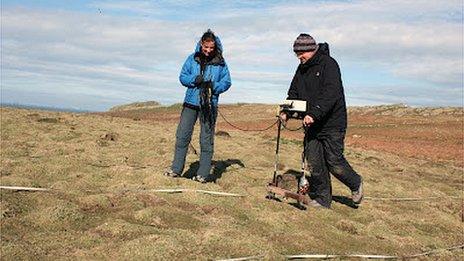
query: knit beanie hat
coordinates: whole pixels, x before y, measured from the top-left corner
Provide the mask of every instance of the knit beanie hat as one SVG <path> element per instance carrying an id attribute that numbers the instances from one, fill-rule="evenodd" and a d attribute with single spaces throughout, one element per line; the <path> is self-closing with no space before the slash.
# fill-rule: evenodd
<path id="1" fill-rule="evenodd" d="M 301 33 L 294 42 L 293 47 L 294 52 L 301 52 L 314 51 L 316 50 L 318 46 L 316 42 L 313 37 L 308 34 L 302 33 Z"/>

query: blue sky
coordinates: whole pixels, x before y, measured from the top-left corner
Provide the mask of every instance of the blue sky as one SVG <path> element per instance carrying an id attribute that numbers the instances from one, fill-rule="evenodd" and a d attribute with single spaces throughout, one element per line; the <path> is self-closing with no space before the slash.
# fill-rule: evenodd
<path id="1" fill-rule="evenodd" d="M 413 106 L 463 106 L 463 5 L 461 0 L 451 1 L 373 1 L 182 1 L 47 1 L 3 0 L 2 5 L 2 59 L 1 102 L 103 111 L 115 105 L 139 101 L 155 100 L 167 104 L 182 102 L 185 89 L 178 83 L 178 74 L 185 59 L 193 50 L 202 33 L 210 27 L 221 38 L 225 51 L 225 57 L 231 71 L 233 86 L 220 98 L 223 103 L 246 102 L 277 103 L 285 98 L 288 87 L 298 62 L 292 51 L 292 43 L 300 32 L 310 33 L 318 42 L 329 42 L 332 56 L 340 63 L 348 106 L 403 103 Z"/>

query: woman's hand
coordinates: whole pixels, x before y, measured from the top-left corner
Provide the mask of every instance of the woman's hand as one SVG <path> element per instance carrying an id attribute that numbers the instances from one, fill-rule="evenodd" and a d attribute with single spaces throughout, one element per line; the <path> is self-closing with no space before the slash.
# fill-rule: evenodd
<path id="1" fill-rule="evenodd" d="M 199 85 L 203 82 L 203 77 L 200 73 L 200 75 L 197 75 L 194 82 L 194 85 L 198 86 Z"/>

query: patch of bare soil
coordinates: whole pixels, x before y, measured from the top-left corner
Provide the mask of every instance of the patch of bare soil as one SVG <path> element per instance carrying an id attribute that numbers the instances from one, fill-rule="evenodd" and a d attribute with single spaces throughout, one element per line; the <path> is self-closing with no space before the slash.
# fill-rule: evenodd
<path id="1" fill-rule="evenodd" d="M 459 108 L 415 108 L 387 106 L 379 106 L 375 107 L 361 107 L 350 110 L 348 118 L 349 123 L 347 131 L 346 146 L 370 150 L 387 152 L 400 156 L 410 157 L 438 162 L 452 162 L 458 166 L 464 166 L 464 118 L 463 110 Z M 237 108 L 226 108 L 230 117 L 234 118 L 233 124 L 245 129 L 263 129 L 273 123 L 274 115 L 268 112 L 255 119 L 244 110 Z M 301 141 L 304 135 L 302 131 L 284 131 L 283 137 Z M 235 129 L 219 118 L 218 129 L 232 130 Z M 299 121 L 292 120 L 288 124 L 289 129 L 296 129 L 301 126 Z M 265 132 L 266 135 L 275 136 L 276 127 Z"/>

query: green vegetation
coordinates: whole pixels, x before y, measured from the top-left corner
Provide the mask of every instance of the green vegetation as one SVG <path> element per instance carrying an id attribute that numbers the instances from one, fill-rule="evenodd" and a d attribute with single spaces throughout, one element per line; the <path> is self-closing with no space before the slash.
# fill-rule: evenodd
<path id="1" fill-rule="evenodd" d="M 344 204 L 343 197 L 349 196 L 349 191 L 334 179 L 334 194 L 339 196 L 339 202 L 334 202 L 332 210 L 314 210 L 300 211 L 287 201 L 279 202 L 265 199 L 265 186 L 272 177 L 275 143 L 271 138 L 251 132 L 228 131 L 231 137 L 216 137 L 215 146 L 216 175 L 220 178 L 214 183 L 200 184 L 184 178 L 173 179 L 161 175 L 171 161 L 175 138 L 176 120 L 159 120 L 155 116 L 169 109 L 161 107 L 149 110 L 154 114 L 152 121 L 133 121 L 139 111 L 121 118 L 105 114 L 76 114 L 1 108 L 1 185 L 53 188 L 51 192 L 19 192 L 0 190 L 1 260 L 36 259 L 96 259 L 201 260 L 263 255 L 265 260 L 283 260 L 283 254 L 348 254 L 352 253 L 406 255 L 462 244 L 464 240 L 461 216 L 463 198 L 451 198 L 447 196 L 462 196 L 462 168 L 451 162 L 437 163 L 430 161 L 397 156 L 389 153 L 348 147 L 345 154 L 353 166 L 364 176 L 367 197 L 444 197 L 436 200 L 413 202 L 400 202 L 367 200 L 356 210 Z M 300 169 L 301 142 L 285 137 L 281 152 L 282 172 Z M 246 195 L 242 198 L 222 197 L 191 193 L 168 194 L 149 191 L 164 188 L 183 188 L 230 192 Z M 462 250 L 442 252 L 432 257 L 444 260 L 463 258 Z M 189 153 L 185 171 L 194 171 L 199 156 Z M 198 144 L 198 127 L 191 144 Z M 43 121 L 37 119 L 57 119 Z"/>

